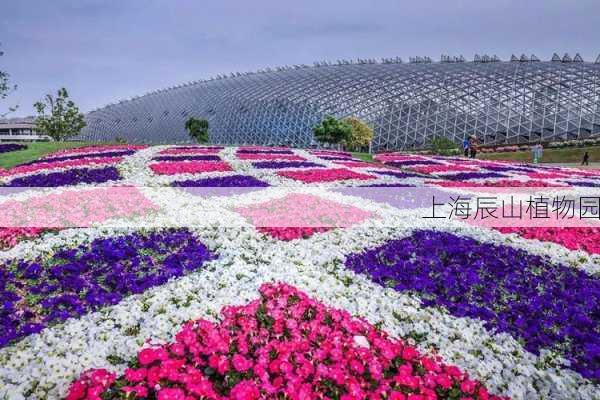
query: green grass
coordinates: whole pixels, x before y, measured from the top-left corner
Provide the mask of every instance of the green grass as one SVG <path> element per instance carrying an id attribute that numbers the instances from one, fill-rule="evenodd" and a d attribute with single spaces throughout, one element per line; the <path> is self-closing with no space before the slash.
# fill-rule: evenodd
<path id="1" fill-rule="evenodd" d="M 351 153 L 353 157 L 358 158 L 364 161 L 369 162 L 373 162 L 373 155 L 368 153 L 357 152 L 353 152 Z"/>
<path id="2" fill-rule="evenodd" d="M 576 147 L 557 149 L 544 149 L 541 162 L 546 163 L 580 163 L 586 150 L 589 152 L 589 162 L 596 162 L 600 161 L 600 146 L 594 146 L 592 147 L 588 147 L 576 148 Z M 528 162 L 532 162 L 532 155 L 531 151 L 519 151 L 515 152 L 493 153 L 479 153 L 477 158 L 493 160 L 506 160 Z"/>
<path id="3" fill-rule="evenodd" d="M 96 143 L 86 142 L 30 142 L 28 143 L 21 143 L 27 145 L 27 149 L 23 150 L 5 153 L 0 153 L 0 167 L 5 168 L 10 168 L 23 163 L 35 160 L 46 154 L 60 150 L 93 145 Z"/>

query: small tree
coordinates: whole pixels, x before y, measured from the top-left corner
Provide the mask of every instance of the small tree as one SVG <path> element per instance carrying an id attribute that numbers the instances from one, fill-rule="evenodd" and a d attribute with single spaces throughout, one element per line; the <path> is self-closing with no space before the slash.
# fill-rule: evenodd
<path id="1" fill-rule="evenodd" d="M 46 134 L 55 140 L 60 141 L 77 135 L 86 125 L 83 115 L 73 101 L 69 100 L 68 92 L 64 87 L 58 90 L 56 98 L 49 94 L 45 96 L 45 100 L 35 103 L 34 106 L 38 112 L 38 116 L 36 120 L 36 128 L 38 132 Z M 46 108 L 49 107 L 49 115 L 46 115 Z"/>
<path id="2" fill-rule="evenodd" d="M 445 137 L 435 137 L 431 142 L 431 148 L 433 153 L 439 155 L 445 155 L 447 156 L 459 154 L 459 149 L 455 142 Z"/>
<path id="3" fill-rule="evenodd" d="M 5 99 L 9 94 L 17 89 L 17 85 L 10 84 L 9 79 L 9 75 L 7 72 L 0 70 L 0 100 Z M 13 107 L 8 107 L 8 111 L 4 113 L 0 113 L 0 117 L 3 117 L 10 113 L 15 111 L 19 106 L 11 106 Z M 4 52 L 0 50 L 0 57 L 3 56 Z"/>
<path id="4" fill-rule="evenodd" d="M 208 130 L 210 125 L 206 119 L 199 119 L 191 117 L 185 122 L 185 128 L 188 132 L 191 138 L 195 139 L 199 143 L 204 143 L 208 142 L 209 138 Z"/>
<path id="5" fill-rule="evenodd" d="M 315 126 L 313 130 L 315 137 L 319 142 L 333 144 L 339 144 L 347 141 L 352 132 L 352 126 L 345 122 L 337 119 L 332 116 L 326 116 L 321 123 Z"/>
<path id="6" fill-rule="evenodd" d="M 352 150 L 360 149 L 360 148 L 368 146 L 372 140 L 374 135 L 373 129 L 363 121 L 356 117 L 346 117 L 343 121 L 348 124 L 353 128 L 349 137 L 346 141 L 346 145 Z"/>

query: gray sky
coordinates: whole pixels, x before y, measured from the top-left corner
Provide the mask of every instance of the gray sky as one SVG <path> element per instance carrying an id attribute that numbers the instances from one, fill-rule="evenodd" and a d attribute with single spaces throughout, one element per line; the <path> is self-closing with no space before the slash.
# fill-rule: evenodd
<path id="1" fill-rule="evenodd" d="M 0 7 L 0 40 L 5 55 L 0 58 L 0 69 L 10 73 L 12 81 L 20 86 L 18 91 L 0 105 L 0 113 L 16 102 L 21 108 L 14 116 L 33 114 L 32 104 L 45 94 L 65 86 L 84 112 L 114 101 L 187 81 L 201 79 L 222 73 L 254 70 L 269 66 L 287 65 L 343 58 L 365 58 L 427 56 L 438 59 L 440 54 L 463 55 L 469 59 L 476 53 L 496 54 L 505 60 L 513 53 L 535 54 L 543 60 L 549 59 L 553 52 L 574 54 L 579 51 L 586 61 L 594 61 L 600 51 L 600 0 L 423 0 L 409 1 L 301 0 L 297 1 L 251 0 L 186 1 L 182 0 L 93 0 L 52 1 L 2 0 Z"/>

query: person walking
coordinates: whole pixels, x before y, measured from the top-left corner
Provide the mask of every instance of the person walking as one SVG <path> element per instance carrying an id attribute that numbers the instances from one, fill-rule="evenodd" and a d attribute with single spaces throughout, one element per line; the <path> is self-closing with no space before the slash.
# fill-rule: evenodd
<path id="1" fill-rule="evenodd" d="M 470 145 L 470 140 L 467 136 L 463 141 L 464 158 L 465 157 L 469 157 Z"/>
<path id="2" fill-rule="evenodd" d="M 470 145 L 469 143 L 470 157 L 472 158 L 476 158 L 477 150 L 477 139 L 475 136 L 471 136 Z"/>
<path id="3" fill-rule="evenodd" d="M 585 151 L 581 165 L 584 165 L 589 166 L 589 155 L 588 151 Z"/>

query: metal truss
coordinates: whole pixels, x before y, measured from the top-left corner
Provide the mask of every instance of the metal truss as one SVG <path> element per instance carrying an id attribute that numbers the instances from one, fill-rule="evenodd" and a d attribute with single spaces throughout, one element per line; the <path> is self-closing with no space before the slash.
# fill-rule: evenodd
<path id="1" fill-rule="evenodd" d="M 313 66 L 295 66 L 196 82 L 155 92 L 90 112 L 81 139 L 106 141 L 121 137 L 133 143 L 185 143 L 190 141 L 183 125 L 190 116 L 208 119 L 211 143 L 237 145 L 241 144 L 286 145 L 304 147 L 314 145 L 312 129 L 325 115 L 356 116 L 371 124 L 375 132 L 373 147 L 375 151 L 420 148 L 434 138 L 444 136 L 460 143 L 465 136 L 476 135 L 483 144 L 514 144 L 553 140 L 580 139 L 600 135 L 600 64 L 583 62 L 578 55 L 573 59 L 555 55 L 554 61 L 540 62 L 534 57 L 513 57 L 510 62 L 500 62 L 496 57 L 476 56 L 474 62 L 464 62 L 463 58 L 443 56 L 441 62 L 433 64 L 429 58 L 414 57 L 409 64 L 397 59 L 385 59 L 380 63 L 370 60 L 355 62 L 317 63 Z"/>

